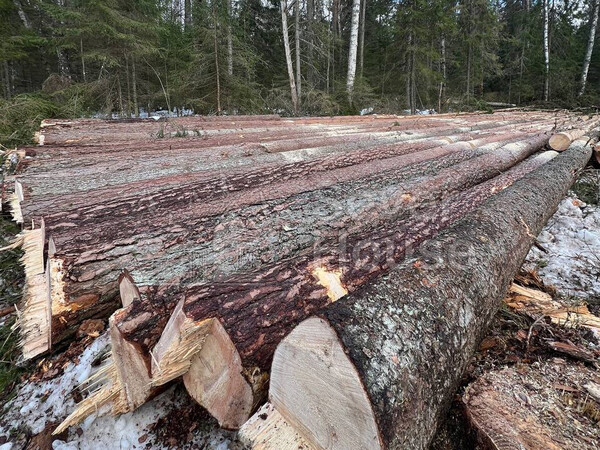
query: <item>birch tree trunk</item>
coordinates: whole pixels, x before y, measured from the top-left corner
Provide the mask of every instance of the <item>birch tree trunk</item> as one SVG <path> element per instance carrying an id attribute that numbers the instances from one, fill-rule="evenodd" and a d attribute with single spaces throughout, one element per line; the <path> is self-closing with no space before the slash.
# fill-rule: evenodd
<path id="1" fill-rule="evenodd" d="M 298 100 L 295 79 L 290 47 L 288 30 L 287 15 L 287 9 L 286 0 L 280 0 L 281 11 L 282 29 L 286 62 L 290 86 L 292 104 L 295 115 L 298 111 Z"/>
<path id="2" fill-rule="evenodd" d="M 584 94 L 586 85 L 588 72 L 593 50 L 595 38 L 598 19 L 600 4 L 600 0 L 596 0 L 595 2 L 590 30 L 589 38 L 585 57 L 582 71 L 581 80 L 581 85 L 580 90 L 578 95 L 581 96 Z"/>
<path id="3" fill-rule="evenodd" d="M 347 84 L 347 90 L 349 102 L 352 103 L 352 96 L 354 88 L 357 61 L 358 39 L 359 18 L 360 10 L 360 0 L 353 0 L 350 39 L 348 63 Z"/>
<path id="4" fill-rule="evenodd" d="M 300 36 L 300 0 L 295 0 L 295 40 L 296 62 L 296 88 L 298 100 L 298 104 L 301 105 L 301 59 Z"/>
<path id="5" fill-rule="evenodd" d="M 545 63 L 544 92 L 544 101 L 549 101 L 549 67 L 550 63 L 549 50 L 549 0 L 543 0 L 543 12 L 544 16 L 543 33 L 543 37 L 544 59 Z"/>
<path id="6" fill-rule="evenodd" d="M 28 19 L 27 15 L 25 13 L 22 5 L 20 0 L 13 0 L 13 3 L 22 22 L 24 27 L 27 29 L 31 29 L 31 24 Z"/>
<path id="7" fill-rule="evenodd" d="M 440 67 L 442 75 L 442 80 L 440 83 L 438 99 L 438 113 L 441 113 L 446 82 L 446 51 L 445 36 L 442 36 L 440 45 L 441 47 L 441 54 Z"/>
<path id="8" fill-rule="evenodd" d="M 339 25 L 339 6 L 340 0 L 332 0 L 332 41 L 331 64 L 331 91 L 333 92 L 335 89 L 336 61 L 336 47 L 337 47 L 339 32 L 338 34 Z"/>

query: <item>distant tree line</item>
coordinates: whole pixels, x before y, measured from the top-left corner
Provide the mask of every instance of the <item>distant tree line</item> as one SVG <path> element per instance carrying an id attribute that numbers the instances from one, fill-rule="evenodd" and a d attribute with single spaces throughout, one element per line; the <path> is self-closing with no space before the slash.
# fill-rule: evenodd
<path id="1" fill-rule="evenodd" d="M 485 101 L 567 107 L 598 105 L 600 90 L 600 51 L 593 52 L 600 0 L 362 0 L 0 0 L 0 87 L 4 102 L 0 112 L 8 114 L 6 103 L 36 99 L 29 109 L 48 108 L 53 114 L 74 115 L 100 113 L 136 116 L 142 110 L 187 108 L 205 114 L 271 112 L 287 114 L 331 114 L 354 113 L 368 106 L 382 112 L 416 111 L 426 109 L 445 111 L 478 107 Z"/>

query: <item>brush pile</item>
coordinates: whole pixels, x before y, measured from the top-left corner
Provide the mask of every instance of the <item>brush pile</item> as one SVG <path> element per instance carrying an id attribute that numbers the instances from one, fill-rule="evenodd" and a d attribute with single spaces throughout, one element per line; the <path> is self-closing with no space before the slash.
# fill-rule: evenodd
<path id="1" fill-rule="evenodd" d="M 175 380 L 182 380 L 189 394 L 227 429 L 238 429 L 266 399 L 269 374 L 271 379 L 268 421 L 250 419 L 243 431 L 251 445 L 287 448 L 280 442 L 327 448 L 425 448 L 468 360 L 534 239 L 590 156 L 600 127 L 600 119 L 557 112 L 510 111 L 486 114 L 344 117 L 287 119 L 276 116 L 193 117 L 164 120 L 103 121 L 99 120 L 44 121 L 37 137 L 39 146 L 19 149 L 16 175 L 2 186 L 3 200 L 24 229 L 19 238 L 25 252 L 26 289 L 20 311 L 20 328 L 24 360 L 48 353 L 73 337 L 84 320 L 108 318 L 112 353 L 92 381 L 96 388 L 56 430 L 61 432 L 107 404 L 115 415 L 134 410 Z"/>

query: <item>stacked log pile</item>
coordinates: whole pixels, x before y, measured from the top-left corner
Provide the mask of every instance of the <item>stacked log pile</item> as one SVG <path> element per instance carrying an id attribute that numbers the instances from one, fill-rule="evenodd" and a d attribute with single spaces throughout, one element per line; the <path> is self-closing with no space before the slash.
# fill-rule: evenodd
<path id="1" fill-rule="evenodd" d="M 272 116 L 206 118 L 192 117 L 164 121 L 142 120 L 119 122 L 89 120 L 44 122 L 38 138 L 41 146 L 20 149 L 21 157 L 10 202 L 14 218 L 26 225 L 22 235 L 27 281 L 21 313 L 21 332 L 24 358 L 32 358 L 49 351 L 72 336 L 83 319 L 111 317 L 109 323 L 112 354 L 97 378 L 104 383 L 79 405 L 58 431 L 81 420 L 104 404 L 111 404 L 113 413 L 129 412 L 141 405 L 168 383 L 181 378 L 190 394 L 227 428 L 239 428 L 263 400 L 276 346 L 303 320 L 359 298 L 364 289 L 402 273 L 406 258 L 445 229 L 453 230 L 486 204 L 507 195 L 552 167 L 581 168 L 590 145 L 582 136 L 593 137 L 600 122 L 596 117 L 577 117 L 561 113 L 508 111 L 487 115 L 471 114 L 416 117 L 384 116 L 286 119 Z M 543 150 L 551 136 L 563 131 L 580 138 L 563 155 Z M 523 219 L 533 233 L 551 211 L 554 197 L 535 208 L 537 221 Z M 570 178 L 561 173 L 555 183 L 550 176 L 546 182 L 559 187 L 555 195 L 567 188 Z M 478 311 L 467 327 L 487 321 L 488 304 L 483 315 Z M 455 352 L 468 352 L 476 337 L 472 335 Z M 531 242 L 512 229 L 520 250 Z M 503 290 L 504 279 L 497 273 L 493 289 Z M 507 264 L 502 276 L 512 276 L 512 264 Z M 289 337 L 302 334 L 302 324 Z"/>

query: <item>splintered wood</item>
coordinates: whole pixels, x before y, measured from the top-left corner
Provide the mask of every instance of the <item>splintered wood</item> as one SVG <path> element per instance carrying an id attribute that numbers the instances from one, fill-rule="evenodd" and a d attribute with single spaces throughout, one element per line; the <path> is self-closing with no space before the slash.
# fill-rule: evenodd
<path id="1" fill-rule="evenodd" d="M 361 377 L 331 327 L 319 319 L 304 320 L 341 302 L 378 280 L 435 237 L 558 158 L 588 149 L 599 119 L 556 112 L 524 112 L 511 110 L 490 115 L 382 116 L 284 119 L 277 116 L 194 117 L 164 120 L 104 121 L 100 120 L 44 121 L 38 135 L 39 146 L 21 149 L 16 175 L 3 190 L 3 202 L 9 202 L 14 219 L 25 227 L 20 239 L 25 251 L 26 286 L 20 320 L 23 357 L 29 359 L 48 352 L 58 343 L 71 338 L 84 319 L 108 318 L 112 352 L 98 378 L 97 387 L 58 428 L 58 433 L 107 404 L 114 414 L 135 410 L 169 383 L 181 380 L 190 395 L 227 428 L 238 429 L 266 399 L 270 372 L 296 372 L 298 379 L 281 375 L 271 383 L 272 410 L 264 426 L 254 418 L 253 440 L 279 442 L 282 449 L 301 441 L 339 448 L 386 448 L 371 401 L 361 386 Z M 561 155 L 543 151 L 556 133 L 555 141 L 570 148 Z M 327 398 L 313 416 L 302 401 L 317 403 Z M 321 374 L 318 381 L 311 377 L 311 371 Z"/>

